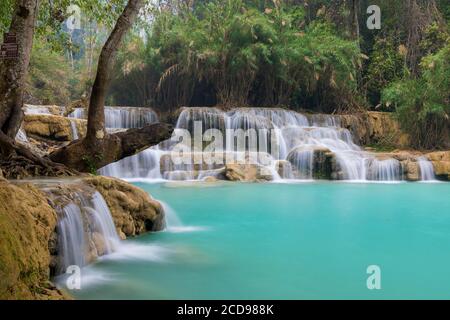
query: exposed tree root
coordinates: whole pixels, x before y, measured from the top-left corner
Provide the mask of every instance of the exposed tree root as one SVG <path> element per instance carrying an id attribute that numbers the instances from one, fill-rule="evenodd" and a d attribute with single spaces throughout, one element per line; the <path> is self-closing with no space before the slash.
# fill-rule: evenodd
<path id="1" fill-rule="evenodd" d="M 56 163 L 46 158 L 38 156 L 26 147 L 17 143 L 0 131 L 0 147 L 1 151 L 0 158 L 0 166 L 3 176 L 8 179 L 19 179 L 38 176 L 52 177 L 65 176 L 70 176 L 79 175 L 80 173 L 67 167 L 62 164 Z"/>

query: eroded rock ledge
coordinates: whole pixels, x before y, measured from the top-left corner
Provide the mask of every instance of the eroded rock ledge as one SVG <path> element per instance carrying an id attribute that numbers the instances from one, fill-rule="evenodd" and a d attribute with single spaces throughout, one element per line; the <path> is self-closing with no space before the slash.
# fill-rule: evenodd
<path id="1" fill-rule="evenodd" d="M 122 238 L 135 236 L 148 231 L 157 231 L 164 228 L 164 212 L 160 203 L 153 199 L 144 191 L 121 180 L 102 177 L 91 177 L 75 180 L 67 184 L 60 181 L 49 194 L 48 184 L 44 189 L 42 181 L 14 182 L 0 178 L 0 299 L 65 299 L 70 298 L 54 286 L 50 281 L 51 267 L 54 262 L 57 244 L 56 228 L 58 213 L 56 209 L 72 199 L 71 193 L 79 192 L 80 188 L 89 193 L 93 188 L 102 194 L 111 212 L 114 222 L 119 234 Z"/>
<path id="2" fill-rule="evenodd" d="M 127 237 L 132 237 L 150 231 L 159 231 L 163 229 L 165 224 L 164 215 L 164 211 L 160 203 L 152 198 L 149 194 L 139 188 L 132 185 L 122 180 L 100 176 L 85 178 L 84 181 L 92 186 L 101 193 L 107 203 L 118 231 L 119 236 L 123 239 Z"/>

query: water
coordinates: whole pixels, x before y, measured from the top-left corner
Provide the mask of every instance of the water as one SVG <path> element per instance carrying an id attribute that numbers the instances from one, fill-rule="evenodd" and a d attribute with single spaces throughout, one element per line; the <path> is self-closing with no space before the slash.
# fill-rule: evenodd
<path id="1" fill-rule="evenodd" d="M 420 157 L 418 160 L 420 171 L 421 180 L 424 181 L 432 181 L 436 180 L 433 165 L 429 160 L 424 157 Z"/>
<path id="2" fill-rule="evenodd" d="M 339 116 L 329 115 L 305 115 L 293 111 L 273 108 L 237 108 L 227 112 L 222 111 L 216 108 L 183 108 L 177 120 L 176 129 L 188 130 L 193 137 L 198 129 L 202 135 L 210 129 L 219 129 L 223 135 L 222 148 L 217 148 L 228 154 L 233 154 L 235 162 L 242 150 L 257 154 L 256 161 L 274 173 L 274 179 L 278 178 L 279 174 L 275 169 L 279 160 L 288 160 L 291 164 L 291 171 L 289 175 L 283 175 L 284 179 L 312 180 L 314 172 L 318 170 L 314 161 L 317 153 L 329 152 L 336 160 L 335 179 L 361 181 L 373 180 L 378 181 L 398 181 L 402 179 L 400 162 L 393 159 L 377 160 L 375 156 L 362 150 L 358 145 L 354 143 L 352 135 L 347 128 L 342 127 Z M 193 145 L 193 154 L 198 154 L 203 161 L 202 167 L 172 165 L 172 160 L 168 158 L 173 147 L 173 143 L 164 142 L 158 146 L 147 150 L 137 155 L 125 159 L 101 169 L 100 174 L 122 178 L 139 178 L 175 180 L 200 180 L 209 175 L 214 175 L 214 170 L 221 168 L 223 164 L 207 164 L 204 160 L 208 153 L 202 151 L 202 143 Z M 240 148 L 236 146 L 234 133 L 239 129 L 244 130 L 255 129 L 256 134 L 247 140 L 258 139 L 258 143 L 253 146 L 249 143 Z M 201 122 L 201 129 L 195 128 L 195 122 Z"/>
<path id="3" fill-rule="evenodd" d="M 96 192 L 90 197 L 86 196 L 80 193 L 76 193 L 77 202 L 71 202 L 58 211 L 58 221 L 57 225 L 58 241 L 58 260 L 57 273 L 64 273 L 67 268 L 72 265 L 76 265 L 82 267 L 97 257 L 114 252 L 120 245 L 119 238 L 108 207 L 100 193 Z"/>
<path id="4" fill-rule="evenodd" d="M 146 247 L 140 253 L 151 252 L 154 259 L 129 258 L 109 256 L 83 270 L 82 275 L 93 281 L 73 293 L 76 298 L 85 299 L 317 299 L 388 299 L 395 298 L 410 299 L 427 298 L 450 299 L 450 197 L 450 183 L 424 184 L 377 184 L 326 182 L 304 183 L 258 184 L 222 183 L 214 184 L 170 182 L 161 184 L 136 184 L 149 192 L 154 198 L 162 200 L 170 205 L 185 225 L 204 227 L 203 231 L 178 233 L 165 231 L 125 241 L 126 245 Z M 382 274 L 380 291 L 370 291 L 366 287 L 368 265 L 380 265 Z"/>
<path id="5" fill-rule="evenodd" d="M 17 135 L 16 136 L 16 140 L 23 143 L 27 143 L 28 142 L 28 138 L 26 133 L 24 129 L 22 128 L 21 127 L 18 131 Z"/>
<path id="6" fill-rule="evenodd" d="M 79 138 L 78 130 L 76 124 L 76 122 L 71 119 L 70 118 L 70 122 L 72 135 L 73 140 L 78 140 Z"/>
<path id="7" fill-rule="evenodd" d="M 105 106 L 105 124 L 106 128 L 113 129 L 141 128 L 142 126 L 154 123 L 158 121 L 158 116 L 155 111 L 149 108 L 125 107 L 109 107 Z M 87 117 L 85 109 L 81 108 L 76 108 L 68 117 L 75 118 L 86 119 Z"/>

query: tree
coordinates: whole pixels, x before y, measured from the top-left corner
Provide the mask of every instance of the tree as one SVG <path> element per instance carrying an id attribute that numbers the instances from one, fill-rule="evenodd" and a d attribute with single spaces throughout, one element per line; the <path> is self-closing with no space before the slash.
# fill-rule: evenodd
<path id="1" fill-rule="evenodd" d="M 120 45 L 127 32 L 131 27 L 137 16 L 140 9 L 143 5 L 144 0 L 129 0 L 124 10 L 118 19 L 114 28 L 103 47 L 99 59 L 96 77 L 92 90 L 89 103 L 87 133 L 85 138 L 74 142 L 54 152 L 49 156 L 52 160 L 84 172 L 93 170 L 132 155 L 144 149 L 169 138 L 173 131 L 172 126 L 165 124 L 155 124 L 139 129 L 133 129 L 115 134 L 108 134 L 105 129 L 105 121 L 104 108 L 107 91 L 111 78 L 111 71 Z"/>
<path id="2" fill-rule="evenodd" d="M 0 79 L 0 165 L 8 177 L 20 177 L 28 173 L 45 176 L 70 175 L 78 174 L 76 170 L 86 172 L 94 167 L 98 168 L 131 155 L 143 149 L 169 138 L 173 130 L 171 126 L 163 124 L 157 124 L 112 135 L 106 133 L 104 123 L 104 110 L 105 96 L 109 83 L 111 70 L 119 45 L 136 18 L 144 0 L 129 0 L 108 39 L 103 47 L 97 70 L 97 76 L 92 91 L 89 108 L 88 127 L 88 133 L 85 139 L 77 141 L 51 154 L 49 159 L 38 156 L 24 146 L 15 142 L 15 137 L 21 125 L 23 118 L 23 95 L 31 53 L 38 10 L 39 0 L 17 0 L 9 31 L 16 35 L 18 46 L 18 59 L 1 60 Z"/>
<path id="3" fill-rule="evenodd" d="M 24 90 L 33 42 L 33 37 L 36 20 L 38 5 L 38 0 L 17 0 L 9 32 L 15 35 L 18 48 L 18 57 L 15 59 L 5 59 L 0 61 L 0 140 L 2 152 L 11 152 L 11 147 L 7 145 L 14 139 L 20 127 L 23 116 L 22 108 L 23 102 L 23 90 Z"/>

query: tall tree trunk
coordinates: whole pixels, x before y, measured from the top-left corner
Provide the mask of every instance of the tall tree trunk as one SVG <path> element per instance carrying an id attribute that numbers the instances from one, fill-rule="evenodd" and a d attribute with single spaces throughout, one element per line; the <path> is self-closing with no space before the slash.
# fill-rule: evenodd
<path id="1" fill-rule="evenodd" d="M 30 60 L 35 25 L 38 7 L 38 0 L 17 0 L 15 9 L 10 27 L 9 32 L 15 34 L 18 47 L 18 57 L 13 59 L 0 60 L 0 134 L 4 140 L 5 135 L 11 139 L 14 140 L 19 129 L 23 118 L 23 113 L 22 109 L 23 103 L 23 95 L 27 72 Z"/>
<path id="2" fill-rule="evenodd" d="M 169 138 L 173 131 L 172 126 L 164 124 L 155 124 L 139 129 L 133 129 L 115 134 L 107 134 L 105 127 L 105 112 L 104 107 L 107 91 L 110 83 L 113 64 L 119 47 L 123 39 L 137 17 L 139 10 L 143 5 L 144 0 L 129 0 L 124 10 L 118 19 L 112 32 L 103 47 L 99 59 L 96 78 L 91 93 L 88 114 L 88 123 L 87 134 L 85 138 L 74 142 L 52 153 L 50 157 L 53 161 L 62 163 L 79 171 L 92 172 L 108 164 L 129 156 Z"/>
<path id="3" fill-rule="evenodd" d="M 112 67 L 119 47 L 128 30 L 130 29 L 137 16 L 140 9 L 143 5 L 144 0 L 129 0 L 128 3 L 120 17 L 119 17 L 113 30 L 103 47 L 99 59 L 96 78 L 94 82 L 90 99 L 88 118 L 88 123 L 86 139 L 91 143 L 102 139 L 106 136 L 105 125 L 104 106 L 108 87 L 110 83 Z"/>

